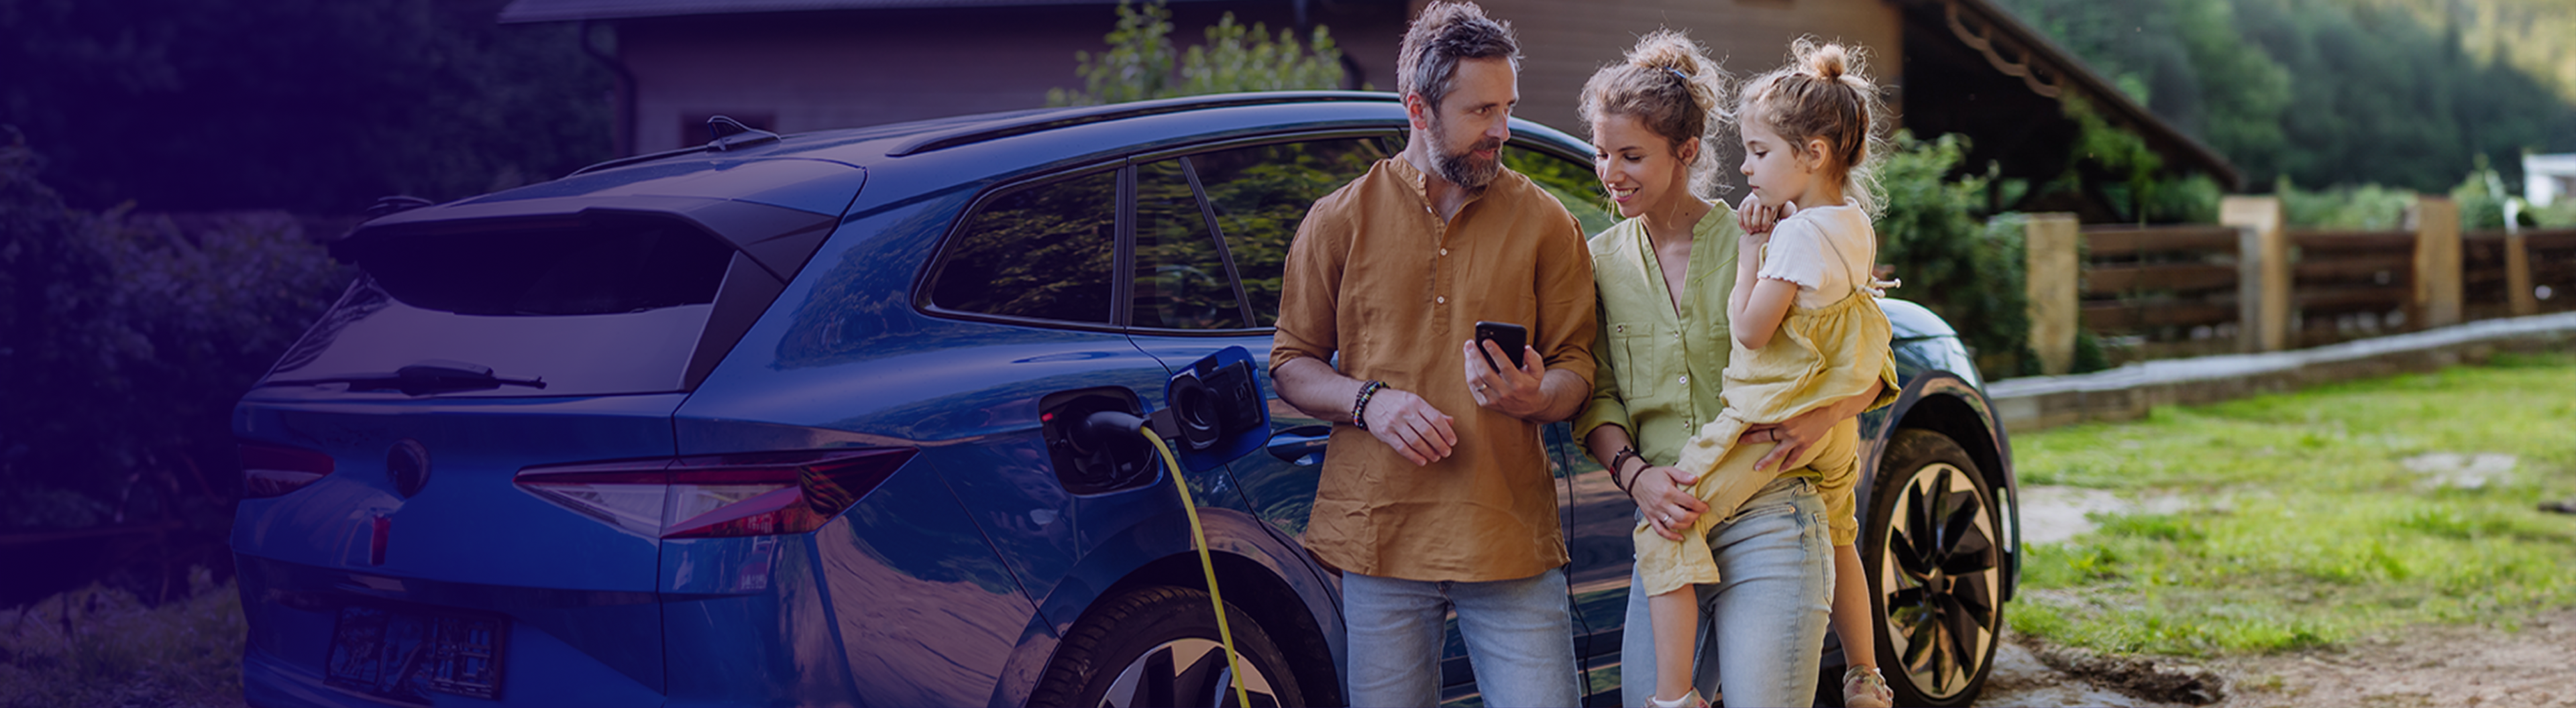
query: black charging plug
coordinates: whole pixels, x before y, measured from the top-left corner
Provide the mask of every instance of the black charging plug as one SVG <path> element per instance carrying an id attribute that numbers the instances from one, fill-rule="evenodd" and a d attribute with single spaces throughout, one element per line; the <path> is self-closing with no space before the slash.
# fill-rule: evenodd
<path id="1" fill-rule="evenodd" d="M 1078 449 L 1097 450 L 1126 441 L 1134 440 L 1147 423 L 1145 418 L 1117 410 L 1103 410 L 1089 413 L 1073 431 L 1072 440 Z"/>

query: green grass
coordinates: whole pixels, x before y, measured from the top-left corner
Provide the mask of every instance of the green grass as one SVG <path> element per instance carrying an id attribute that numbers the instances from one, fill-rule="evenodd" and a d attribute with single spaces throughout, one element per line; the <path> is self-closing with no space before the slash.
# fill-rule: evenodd
<path id="1" fill-rule="evenodd" d="M 246 632 L 236 590 L 231 583 L 212 584 L 202 569 L 193 577 L 190 597 L 152 608 L 123 591 L 96 586 L 67 592 L 14 610 L 0 610 L 0 707 L 21 708 L 68 706 L 241 706 L 240 660 Z"/>
<path id="2" fill-rule="evenodd" d="M 2576 517 L 2539 513 L 2537 503 L 2576 492 L 2576 356 L 2499 354 L 2489 365 L 2335 385 L 2206 406 L 2157 408 L 2144 422 L 2074 426 L 2014 438 L 2019 482 L 2110 489 L 2132 499 L 2172 497 L 2184 511 L 2096 517 L 2098 528 L 2065 543 L 2031 546 L 2020 600 L 2007 612 L 2014 630 L 2066 644 L 2108 651 L 2197 656 L 2328 646 L 2427 622 L 2482 622 L 2509 628 L 2536 611 L 2576 604 Z M 2434 453 L 2507 453 L 2519 459 L 2510 480 L 2477 489 L 2432 488 L 2403 461 Z"/>

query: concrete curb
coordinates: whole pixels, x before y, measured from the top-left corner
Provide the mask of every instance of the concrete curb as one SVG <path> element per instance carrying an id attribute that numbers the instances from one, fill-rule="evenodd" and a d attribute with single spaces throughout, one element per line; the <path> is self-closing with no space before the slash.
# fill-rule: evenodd
<path id="1" fill-rule="evenodd" d="M 2210 403 L 2262 393 L 2285 392 L 2313 385 L 2410 372 L 2429 371 L 2456 364 L 2483 362 L 2495 352 L 2550 350 L 2576 343 L 2576 311 L 2553 314 L 2481 321 L 2418 332 L 2360 340 L 2306 350 L 2151 361 L 2088 374 L 2019 378 L 1990 383 L 1986 392 L 2007 432 L 2018 433 L 2083 422 L 2143 419 L 2153 406 Z"/>

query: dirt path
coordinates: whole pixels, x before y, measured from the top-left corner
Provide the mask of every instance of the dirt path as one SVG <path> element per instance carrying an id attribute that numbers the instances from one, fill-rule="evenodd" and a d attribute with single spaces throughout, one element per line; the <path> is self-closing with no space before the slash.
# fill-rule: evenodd
<path id="1" fill-rule="evenodd" d="M 2576 608 L 2542 614 L 2515 631 L 2473 626 L 2436 626 L 2408 630 L 2398 639 L 2362 642 L 2334 650 L 2215 660 L 2206 665 L 2228 679 L 2228 696 L 2216 708 L 2296 708 L 2358 706 L 2369 708 L 2456 708 L 2576 706 Z M 2187 704 L 2155 701 L 2120 693 L 2099 683 L 2050 668 L 2016 642 L 1999 648 L 1995 668 L 1977 706 L 2114 706 L 2128 708 L 2189 708 Z"/>
<path id="2" fill-rule="evenodd" d="M 2234 681 L 2235 689 L 2226 707 L 2384 706 L 2393 707 L 2576 706 L 2576 608 L 2543 614 L 2514 632 L 2470 626 L 2427 627 L 2407 632 L 2403 640 L 2361 643 L 2333 652 L 2314 652 L 2234 660 L 2218 667 Z"/>

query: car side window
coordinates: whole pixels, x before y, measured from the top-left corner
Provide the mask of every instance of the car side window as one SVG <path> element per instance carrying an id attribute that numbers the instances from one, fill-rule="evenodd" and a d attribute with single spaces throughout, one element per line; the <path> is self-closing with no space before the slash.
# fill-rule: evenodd
<path id="1" fill-rule="evenodd" d="M 1504 151 L 1503 161 L 1507 167 L 1526 176 L 1557 199 L 1577 221 L 1586 236 L 1599 234 L 1615 223 L 1618 217 L 1610 208 L 1600 182 L 1591 164 L 1570 160 L 1531 148 L 1515 145 Z"/>
<path id="2" fill-rule="evenodd" d="M 1181 158 L 1139 165 L 1136 176 L 1136 221 L 1130 326 L 1146 328 L 1197 330 L 1246 328 L 1247 315 L 1200 201 L 1190 186 L 1187 164 Z"/>
<path id="3" fill-rule="evenodd" d="M 1111 321 L 1116 240 L 1117 171 L 1109 170 L 1013 191 L 983 203 L 958 236 L 934 281 L 931 301 L 935 307 L 950 311 L 1070 322 L 1107 324 Z"/>
<path id="4" fill-rule="evenodd" d="M 1190 157 L 1230 252 L 1256 327 L 1273 327 L 1277 319 L 1283 263 L 1298 227 L 1315 201 L 1366 173 L 1374 163 L 1388 155 L 1381 142 L 1375 138 L 1349 137 L 1264 145 L 1206 153 Z"/>

